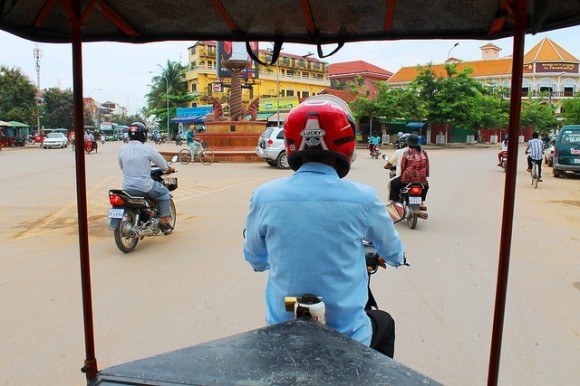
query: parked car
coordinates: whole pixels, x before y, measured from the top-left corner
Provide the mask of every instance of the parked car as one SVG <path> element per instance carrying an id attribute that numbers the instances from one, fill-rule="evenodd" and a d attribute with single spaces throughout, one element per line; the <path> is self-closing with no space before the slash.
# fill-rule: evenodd
<path id="1" fill-rule="evenodd" d="M 268 164 L 273 167 L 277 167 L 281 169 L 288 169 L 289 167 L 284 144 L 284 132 L 282 127 L 268 127 L 260 136 L 256 150 L 257 155 L 265 159 Z"/>
<path id="2" fill-rule="evenodd" d="M 42 143 L 42 147 L 45 149 L 50 147 L 59 148 L 65 148 L 67 147 L 69 142 L 66 136 L 62 133 L 58 133 L 52 132 L 54 133 L 49 133 L 44 139 Z"/>
<path id="3" fill-rule="evenodd" d="M 545 149 L 544 150 L 544 163 L 551 167 L 553 166 L 553 158 L 555 150 L 555 140 L 550 142 L 549 146 Z"/>
<path id="4" fill-rule="evenodd" d="M 553 173 L 554 177 L 559 177 L 568 172 L 573 172 L 580 175 L 580 125 L 566 125 L 561 128 L 556 141 L 553 159 Z"/>

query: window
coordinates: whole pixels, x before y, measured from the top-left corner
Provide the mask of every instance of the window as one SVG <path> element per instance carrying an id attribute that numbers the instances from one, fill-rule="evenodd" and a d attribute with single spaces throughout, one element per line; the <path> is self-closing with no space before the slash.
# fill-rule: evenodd
<path id="1" fill-rule="evenodd" d="M 566 97 L 570 97 L 574 96 L 574 87 L 564 87 L 564 96 Z"/>
<path id="2" fill-rule="evenodd" d="M 307 72 L 302 72 L 302 77 L 305 78 L 309 78 L 309 73 Z"/>
<path id="3" fill-rule="evenodd" d="M 286 95 L 287 97 L 291 97 L 295 95 L 294 92 L 294 90 L 286 90 Z"/>
<path id="4" fill-rule="evenodd" d="M 529 88 L 527 87 L 523 87 L 522 90 L 522 95 L 523 97 L 527 97 L 529 94 Z"/>
<path id="5" fill-rule="evenodd" d="M 310 93 L 307 91 L 303 91 L 302 94 L 302 98 L 306 98 L 310 96 Z"/>
<path id="6" fill-rule="evenodd" d="M 191 91 L 193 92 L 197 91 L 197 85 L 196 83 L 192 83 L 191 86 Z"/>
<path id="7" fill-rule="evenodd" d="M 196 61 L 192 61 L 190 64 L 191 67 L 194 68 L 197 66 L 197 62 Z"/>

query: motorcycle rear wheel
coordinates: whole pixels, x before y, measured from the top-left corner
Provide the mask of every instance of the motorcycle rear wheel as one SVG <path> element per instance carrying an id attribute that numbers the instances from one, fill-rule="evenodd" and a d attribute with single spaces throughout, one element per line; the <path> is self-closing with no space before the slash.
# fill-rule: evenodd
<path id="1" fill-rule="evenodd" d="M 417 223 L 418 215 L 411 210 L 408 210 L 407 217 L 407 223 L 409 228 L 411 229 L 415 229 L 417 225 Z"/>
<path id="2" fill-rule="evenodd" d="M 135 224 L 136 214 L 131 210 L 126 210 L 125 214 L 114 233 L 114 237 L 115 243 L 119 250 L 125 253 L 132 252 L 136 247 L 138 243 L 139 238 L 135 236 L 131 237 L 130 235 L 133 227 Z"/>

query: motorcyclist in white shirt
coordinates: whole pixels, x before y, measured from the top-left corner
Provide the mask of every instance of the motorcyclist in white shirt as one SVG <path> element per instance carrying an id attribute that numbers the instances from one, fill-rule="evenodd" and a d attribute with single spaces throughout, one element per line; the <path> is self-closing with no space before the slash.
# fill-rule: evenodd
<path id="1" fill-rule="evenodd" d="M 170 211 L 170 194 L 168 188 L 151 178 L 151 163 L 155 164 L 167 174 L 171 174 L 175 171 L 157 150 L 145 144 L 147 140 L 147 130 L 145 125 L 141 122 L 133 122 L 129 129 L 129 136 L 130 142 L 122 146 L 118 156 L 119 165 L 123 173 L 123 190 L 130 194 L 143 194 L 157 201 L 160 214 L 160 220 L 159 225 L 164 234 L 166 234 L 173 229 L 169 221 Z"/>
<path id="2" fill-rule="evenodd" d="M 408 149 L 407 142 L 406 140 L 409 134 L 401 134 L 398 139 L 400 148 L 395 151 L 392 156 L 384 166 L 384 169 L 390 170 L 394 166 L 396 166 L 396 173 L 394 177 L 388 179 L 387 190 L 390 198 L 390 192 L 391 180 L 401 175 L 400 162 L 403 155 Z"/>

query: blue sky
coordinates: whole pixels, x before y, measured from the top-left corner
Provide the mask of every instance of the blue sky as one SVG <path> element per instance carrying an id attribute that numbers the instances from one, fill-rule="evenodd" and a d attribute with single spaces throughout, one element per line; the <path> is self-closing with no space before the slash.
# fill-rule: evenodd
<path id="1" fill-rule="evenodd" d="M 102 102 L 110 100 L 128 108 L 130 113 L 136 113 L 145 103 L 144 95 L 148 92 L 153 73 L 160 70 L 157 65 L 163 65 L 169 60 L 187 63 L 187 48 L 196 41 L 140 44 L 102 43 L 87 43 L 83 45 L 84 94 Z M 329 63 L 358 60 L 363 60 L 394 73 L 402 67 L 430 63 L 443 63 L 455 43 L 460 43 L 451 50 L 451 56 L 466 61 L 478 60 L 482 57 L 479 47 L 490 42 L 501 48 L 500 57 L 511 56 L 513 42 L 511 38 L 490 41 L 466 40 L 410 40 L 352 43 L 347 44 L 336 54 L 323 60 Z M 40 85 L 42 89 L 51 87 L 72 88 L 72 47 L 68 44 L 49 44 L 42 43 L 38 44 L 42 52 L 40 63 Z M 36 84 L 36 73 L 33 52 L 36 43 L 20 38 L 0 30 L 0 64 L 11 67 L 17 67 Z M 526 52 L 545 37 L 550 38 L 577 58 L 580 58 L 580 26 L 533 35 L 526 35 Z M 284 44 L 284 52 L 301 55 L 311 52 L 316 53 L 316 46 Z M 270 43 L 261 43 L 260 48 L 270 47 Z"/>

